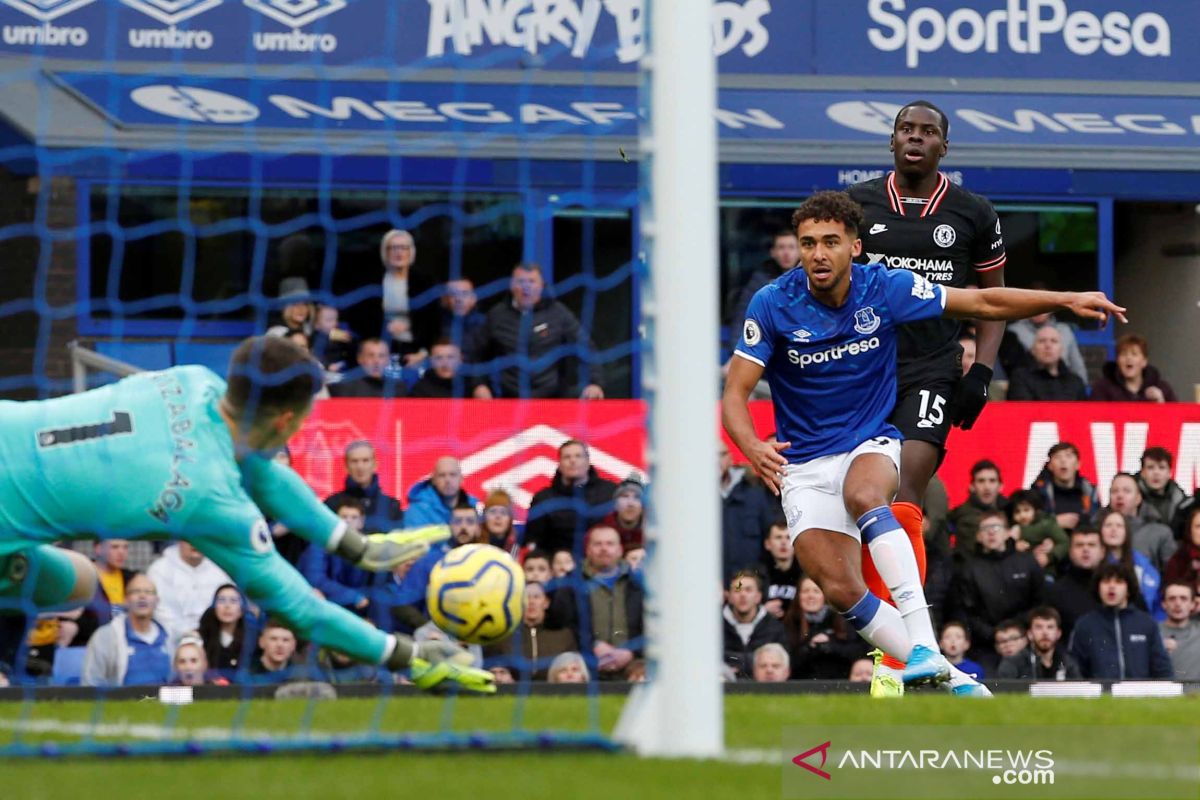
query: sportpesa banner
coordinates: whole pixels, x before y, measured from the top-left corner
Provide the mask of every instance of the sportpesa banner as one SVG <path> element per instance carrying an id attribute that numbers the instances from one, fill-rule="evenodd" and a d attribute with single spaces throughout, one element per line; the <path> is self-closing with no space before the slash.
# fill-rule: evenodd
<path id="1" fill-rule="evenodd" d="M 292 444 L 294 466 L 322 497 L 340 489 L 345 475 L 341 457 L 347 444 L 366 439 L 377 446 L 381 482 L 386 492 L 403 497 L 411 485 L 428 476 L 438 456 L 454 455 L 461 459 L 466 490 L 481 498 L 494 487 L 510 491 L 522 515 L 534 492 L 548 484 L 557 466 L 556 448 L 568 438 L 581 438 L 589 444 L 592 464 L 603 477 L 618 481 L 644 469 L 645 407 L 641 401 L 520 401 L 332 400 L 320 403 Z M 1163 445 L 1176 455 L 1175 479 L 1191 494 L 1200 483 L 1200 404 L 996 403 L 990 405 L 973 431 L 954 431 L 941 475 L 954 505 L 966 499 L 971 464 L 989 458 L 1000 466 L 1007 492 L 1030 484 L 1043 467 L 1050 445 L 1064 440 L 1076 443 L 1081 453 L 1081 473 L 1098 482 L 1102 499 L 1115 472 L 1137 470 L 1140 456 L 1147 446 Z M 751 406 L 758 430 L 764 435 L 773 428 L 771 403 L 758 401 Z"/>
<path id="2" fill-rule="evenodd" d="M 482 69 L 533 67 L 573 70 L 633 71 L 645 49 L 645 0 L 0 0 L 0 51 L 97 60 L 156 61 L 181 66 L 189 63 L 395 66 Z M 1193 81 L 1200 73 L 1200 53 L 1188 40 L 1200 21 L 1199 4 L 1185 0 L 728 0 L 712 0 L 712 42 L 723 72 L 781 75 L 924 75 L 1166 81 Z"/>

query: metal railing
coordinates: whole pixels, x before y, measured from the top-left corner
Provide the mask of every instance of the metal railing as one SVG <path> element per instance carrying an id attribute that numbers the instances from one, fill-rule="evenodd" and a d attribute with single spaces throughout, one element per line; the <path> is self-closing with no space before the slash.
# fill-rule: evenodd
<path id="1" fill-rule="evenodd" d="M 114 358 L 100 354 L 81 345 L 76 341 L 71 341 L 67 345 L 71 361 L 74 393 L 80 393 L 88 390 L 88 369 L 114 374 L 118 377 L 123 377 L 144 371 L 142 368 Z"/>

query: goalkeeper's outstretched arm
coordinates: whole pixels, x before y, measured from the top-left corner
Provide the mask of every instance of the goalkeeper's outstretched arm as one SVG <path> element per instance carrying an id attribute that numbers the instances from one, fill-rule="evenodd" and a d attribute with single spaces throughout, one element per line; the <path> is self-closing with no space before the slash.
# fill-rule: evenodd
<path id="1" fill-rule="evenodd" d="M 368 536 L 349 529 L 315 494 L 292 468 L 258 455 L 249 455 L 240 462 L 244 488 L 261 510 L 301 537 L 369 571 L 385 571 L 424 555 L 431 544 L 449 538 L 450 532 L 447 526 L 435 526 Z"/>

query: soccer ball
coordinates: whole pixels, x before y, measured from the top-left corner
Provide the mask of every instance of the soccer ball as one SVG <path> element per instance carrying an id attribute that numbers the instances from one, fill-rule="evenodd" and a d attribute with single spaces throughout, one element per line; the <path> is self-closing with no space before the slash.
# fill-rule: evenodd
<path id="1" fill-rule="evenodd" d="M 523 594 L 525 582 L 523 570 L 509 554 L 495 546 L 484 544 L 468 544 L 451 549 L 432 569 L 427 592 L 427 605 L 431 618 L 439 628 L 460 641 L 485 645 L 500 642 L 512 634 L 523 617 Z"/>

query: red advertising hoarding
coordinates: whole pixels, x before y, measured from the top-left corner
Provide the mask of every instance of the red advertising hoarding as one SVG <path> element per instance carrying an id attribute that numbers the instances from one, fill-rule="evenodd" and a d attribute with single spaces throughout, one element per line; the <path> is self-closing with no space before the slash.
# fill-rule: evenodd
<path id="1" fill-rule="evenodd" d="M 645 467 L 645 406 L 640 400 L 552 401 L 332 400 L 320 403 L 292 444 L 294 466 L 322 497 L 339 489 L 343 480 L 342 453 L 348 443 L 365 438 L 377 447 L 381 482 L 386 492 L 403 498 L 409 487 L 429 474 L 438 456 L 452 455 L 461 459 L 466 490 L 481 498 L 492 488 L 508 489 L 520 509 L 526 508 L 533 493 L 546 485 L 556 469 L 556 448 L 567 438 L 579 438 L 590 444 L 592 464 L 601 475 L 617 481 Z M 1000 466 L 1007 492 L 1029 484 L 1042 468 L 1049 446 L 1064 439 L 1080 448 L 1082 473 L 1098 483 L 1103 498 L 1116 471 L 1136 471 L 1144 448 L 1161 444 L 1176 455 L 1175 478 L 1190 494 L 1200 482 L 1200 404 L 999 403 L 989 405 L 973 431 L 954 430 L 941 474 L 954 505 L 965 500 L 971 464 L 988 457 Z M 760 434 L 773 429 L 770 402 L 755 402 L 751 408 Z M 698 451 L 690 456 L 715 458 L 715 454 Z"/>

